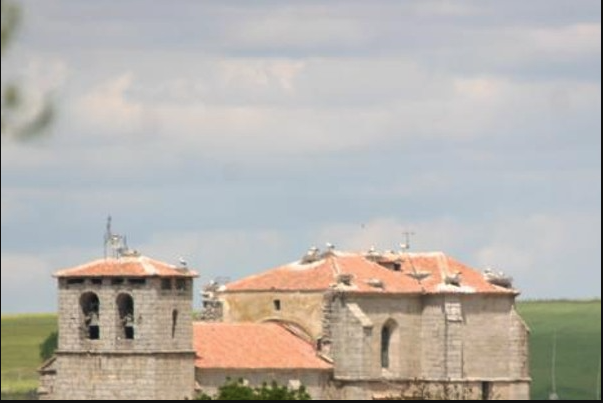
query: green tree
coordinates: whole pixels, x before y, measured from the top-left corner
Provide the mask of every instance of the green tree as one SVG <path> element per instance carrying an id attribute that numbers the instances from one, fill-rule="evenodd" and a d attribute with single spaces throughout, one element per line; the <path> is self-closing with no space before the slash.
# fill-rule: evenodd
<path id="1" fill-rule="evenodd" d="M 199 396 L 196 400 L 274 400 L 278 401 L 289 400 L 311 400 L 311 397 L 303 386 L 296 390 L 281 386 L 274 382 L 271 384 L 265 384 L 261 387 L 257 388 L 253 388 L 246 385 L 243 380 L 236 381 L 228 380 L 225 385 L 220 388 L 218 394 L 214 397 L 204 394 Z"/>
<path id="2" fill-rule="evenodd" d="M 1 52 L 3 57 L 9 45 L 12 41 L 20 20 L 20 14 L 19 10 L 16 5 L 8 2 L 9 1 L 1 0 Z"/>
<path id="3" fill-rule="evenodd" d="M 53 119 L 54 115 L 54 109 L 52 103 L 47 99 L 42 102 L 41 106 L 34 108 L 29 107 L 25 102 L 22 88 L 18 83 L 3 80 L 2 85 L 1 110 L 1 132 L 2 138 L 9 137 L 20 139 L 27 139 L 35 136 L 41 133 L 49 126 Z M 1 57 L 4 60 L 7 51 L 14 40 L 17 31 L 21 21 L 21 15 L 19 7 L 14 3 L 8 0 L 1 0 Z"/>
<path id="4" fill-rule="evenodd" d="M 39 347 L 40 357 L 43 363 L 54 356 L 54 354 L 58 347 L 58 332 L 52 332 L 46 339 Z"/>

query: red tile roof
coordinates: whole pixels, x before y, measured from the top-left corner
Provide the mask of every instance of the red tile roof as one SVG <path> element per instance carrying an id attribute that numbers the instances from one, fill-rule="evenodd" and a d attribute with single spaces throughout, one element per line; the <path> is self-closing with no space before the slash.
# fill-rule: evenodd
<path id="1" fill-rule="evenodd" d="M 181 269 L 175 266 L 145 257 L 125 257 L 117 259 L 111 258 L 91 262 L 78 267 L 64 270 L 55 273 L 55 278 L 78 278 L 101 277 L 133 277 L 137 278 L 152 277 L 179 277 L 192 278 L 197 277 L 197 273 L 186 269 Z"/>
<path id="2" fill-rule="evenodd" d="M 402 255 L 402 270 L 407 273 L 428 274 L 430 275 L 420 281 L 425 293 L 480 293 L 503 294 L 518 294 L 517 290 L 496 286 L 487 281 L 483 273 L 464 264 L 451 257 L 439 252 L 432 253 L 411 253 Z M 455 276 L 458 274 L 460 282 L 458 286 L 446 284 L 446 278 Z M 399 259 L 399 255 L 394 259 Z M 391 254 L 389 257 L 391 262 Z"/>
<path id="3" fill-rule="evenodd" d="M 194 328 L 194 343 L 197 356 L 196 367 L 202 369 L 259 369 L 286 370 L 290 369 L 299 370 L 332 370 L 332 366 L 324 360 L 318 357 L 312 345 L 294 335 L 282 327 L 276 324 L 234 324 L 212 323 L 195 323 Z"/>
<path id="4" fill-rule="evenodd" d="M 474 293 L 517 294 L 516 290 L 507 289 L 490 284 L 481 273 L 441 253 L 406 253 L 400 254 L 390 253 L 369 258 L 364 254 L 354 254 L 335 252 L 316 262 L 307 264 L 296 262 L 227 285 L 225 292 L 266 291 L 312 291 L 321 292 L 336 287 L 341 275 L 349 275 L 352 279 L 350 287 L 338 286 L 345 291 L 353 293 L 429 294 L 434 293 Z M 460 275 L 460 286 L 447 284 L 446 279 L 456 275 Z M 400 263 L 400 271 L 394 271 L 382 265 Z"/>

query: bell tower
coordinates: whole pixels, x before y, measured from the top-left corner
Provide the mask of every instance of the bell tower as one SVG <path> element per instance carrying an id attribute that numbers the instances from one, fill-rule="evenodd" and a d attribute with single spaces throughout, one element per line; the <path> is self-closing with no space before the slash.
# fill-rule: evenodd
<path id="1" fill-rule="evenodd" d="M 178 266 L 169 265 L 140 255 L 124 247 L 118 254 L 55 274 L 59 290 L 59 346 L 54 361 L 46 369 L 52 378 L 41 397 L 46 400 L 184 400 L 193 398 L 195 381 L 192 316 L 193 280 L 198 275 L 183 262 Z"/>

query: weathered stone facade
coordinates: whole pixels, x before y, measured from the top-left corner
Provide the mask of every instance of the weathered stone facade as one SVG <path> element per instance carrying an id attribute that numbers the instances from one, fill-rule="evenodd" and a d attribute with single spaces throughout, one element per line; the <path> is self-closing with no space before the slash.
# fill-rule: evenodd
<path id="1" fill-rule="evenodd" d="M 181 400 L 193 398 L 196 389 L 212 394 L 228 379 L 244 379 L 254 387 L 272 381 L 294 387 L 304 384 L 315 399 L 365 400 L 394 398 L 485 399 L 525 400 L 529 399 L 528 328 L 515 310 L 516 290 L 489 282 L 483 275 L 441 254 L 399 255 L 383 263 L 373 256 L 332 252 L 281 268 L 217 289 L 211 303 L 217 303 L 224 323 L 217 323 L 213 316 L 206 324 L 192 322 L 193 273 L 141 258 L 99 262 L 58 274 L 59 296 L 59 348 L 55 357 L 41 369 L 40 397 L 44 400 L 137 400 Z"/>
<path id="2" fill-rule="evenodd" d="M 514 295 L 445 294 L 405 296 L 397 295 L 358 295 L 342 292 L 331 294 L 329 330 L 331 350 L 327 352 L 334 364 L 333 380 L 328 389 L 312 395 L 317 398 L 355 399 L 368 400 L 380 397 L 413 396 L 419 386 L 428 389 L 433 396 L 441 397 L 446 393 L 460 394 L 468 398 L 529 400 L 528 329 L 515 310 Z M 251 293 L 246 293 L 245 313 L 247 321 L 261 322 L 272 316 L 268 313 L 272 304 L 271 298 L 287 299 L 277 293 L 258 293 L 257 298 Z M 310 299 L 311 303 L 295 304 L 300 328 L 314 329 L 322 321 L 315 321 L 316 300 Z M 388 368 L 383 368 L 382 355 L 382 330 L 388 326 L 392 328 Z M 282 317 L 288 322 L 294 319 L 285 312 Z M 198 381 L 205 385 L 209 382 L 198 375 Z M 441 385 L 453 385 L 447 393 Z M 226 294 L 223 299 L 228 302 L 233 296 Z M 228 313 L 233 316 L 232 304 Z M 309 308 L 304 315 L 304 307 Z"/>
<path id="3" fill-rule="evenodd" d="M 453 392 L 465 398 L 528 400 L 530 387 L 528 339 L 529 331 L 515 309 L 516 291 L 489 283 L 481 274 L 459 265 L 462 271 L 452 272 L 455 262 L 449 263 L 443 254 L 421 254 L 413 263 L 410 257 L 400 257 L 400 261 L 412 262 L 393 269 L 396 265 L 357 269 L 366 262 L 354 259 L 355 267 L 351 267 L 348 253 L 324 258 L 324 270 L 319 266 L 320 262 L 308 267 L 305 279 L 299 263 L 274 270 L 227 287 L 220 295 L 224 308 L 224 320 L 229 323 L 241 321 L 260 323 L 275 320 L 292 323 L 306 330 L 323 354 L 333 361 L 333 383 L 320 395 L 340 399 L 370 399 L 390 397 L 416 397 L 417 388 L 434 397 L 442 397 Z M 406 281 L 417 276 L 418 290 L 395 291 L 395 281 Z M 332 276 L 331 286 L 318 293 L 314 284 L 319 276 Z M 388 281 L 383 269 L 398 276 Z M 361 289 L 368 283 L 375 289 Z M 290 290 L 278 289 L 280 283 Z M 292 277 L 299 285 L 287 281 Z"/>
<path id="4" fill-rule="evenodd" d="M 323 333 L 323 304 L 324 292 L 286 292 L 275 290 L 275 291 L 247 293 L 249 292 L 231 293 L 221 296 L 224 312 L 224 323 L 242 323 L 246 322 L 261 323 L 274 321 L 278 322 L 295 324 L 314 339 L 318 339 Z M 279 310 L 274 306 L 279 303 Z"/>
<path id="5" fill-rule="evenodd" d="M 192 398 L 194 365 L 191 352 L 181 353 L 117 353 L 99 352 L 88 354 L 80 354 L 58 353 L 56 365 L 57 375 L 52 396 L 52 400 L 184 400 Z"/>
<path id="6" fill-rule="evenodd" d="M 128 276 L 128 270 L 108 272 L 99 271 L 97 276 L 90 276 L 85 271 L 59 276 L 59 344 L 55 360 L 41 371 L 42 379 L 40 398 L 44 400 L 182 400 L 192 398 L 194 389 L 194 367 L 195 353 L 193 348 L 192 309 L 193 282 L 191 273 L 174 271 L 172 276 L 160 276 L 147 266 L 153 263 L 141 261 L 150 272 L 146 275 Z M 117 264 L 116 268 L 130 263 L 131 259 Z"/>
<path id="7" fill-rule="evenodd" d="M 355 297 L 340 295 L 334 309 L 333 336 L 333 359 L 335 367 L 335 380 L 342 382 L 342 398 L 349 396 L 361 399 L 371 399 L 376 395 L 385 393 L 396 396 L 419 381 L 434 385 L 449 383 L 461 386 L 475 394 L 482 394 L 485 399 L 528 399 L 530 382 L 528 366 L 528 330 L 514 309 L 514 296 L 447 295 L 404 297 Z M 388 351 L 391 362 L 385 369 L 382 360 L 383 349 L 382 330 L 388 326 L 394 328 Z"/>

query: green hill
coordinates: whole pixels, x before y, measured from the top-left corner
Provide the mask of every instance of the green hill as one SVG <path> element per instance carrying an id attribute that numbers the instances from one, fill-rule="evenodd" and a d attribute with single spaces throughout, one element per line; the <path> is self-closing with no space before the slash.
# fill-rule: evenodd
<path id="1" fill-rule="evenodd" d="M 56 315 L 23 315 L 21 316 L 3 316 L 1 320 L 1 380 L 2 398 L 24 396 L 37 388 L 37 369 L 40 365 L 39 352 L 39 346 L 57 327 Z"/>
<path id="2" fill-rule="evenodd" d="M 534 399 L 546 399 L 550 391 L 551 358 L 554 335 L 557 334 L 557 365 L 558 393 L 563 400 L 594 399 L 596 394 L 597 372 L 601 348 L 601 301 L 592 302 L 524 302 L 519 304 L 520 311 L 532 330 L 531 345 L 531 369 L 533 380 L 532 395 Z M 30 315 L 2 317 L 1 326 L 1 348 L 2 398 L 23 396 L 37 387 L 37 378 L 36 369 L 40 364 L 39 357 L 39 344 L 52 332 L 56 329 L 56 317 L 49 315 Z"/>
<path id="3" fill-rule="evenodd" d="M 551 382 L 552 354 L 555 335 L 557 335 L 557 361 L 556 370 L 557 374 L 558 394 L 561 400 L 594 400 L 596 396 L 598 367 L 601 355 L 601 302 L 562 302 L 526 302 L 519 305 L 520 312 L 532 330 L 531 339 L 531 374 L 534 381 L 532 388 L 532 398 L 536 400 L 547 399 L 551 390 Z"/>

